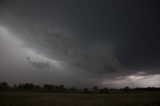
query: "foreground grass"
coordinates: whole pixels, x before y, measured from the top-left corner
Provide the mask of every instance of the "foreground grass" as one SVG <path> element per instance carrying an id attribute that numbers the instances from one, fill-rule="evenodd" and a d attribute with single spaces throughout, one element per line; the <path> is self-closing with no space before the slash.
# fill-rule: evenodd
<path id="1" fill-rule="evenodd" d="M 0 106 L 160 106 L 160 92 L 154 92 L 132 93 L 106 94 L 63 94 L 45 93 L 35 93 L 29 92 L 31 93 L 25 92 L 8 92 L 4 93 L 0 93 Z"/>

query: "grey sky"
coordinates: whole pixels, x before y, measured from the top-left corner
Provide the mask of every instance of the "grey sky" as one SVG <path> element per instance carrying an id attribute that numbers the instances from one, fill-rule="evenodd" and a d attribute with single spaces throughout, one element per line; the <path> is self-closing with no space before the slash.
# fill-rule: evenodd
<path id="1" fill-rule="evenodd" d="M 137 1 L 99 0 L 100 1 L 92 0 L 70 0 L 68 1 L 60 0 L 5 0 L 1 2 L 0 19 L 0 52 L 1 50 L 0 59 L 1 76 L 0 80 L 8 81 L 12 83 L 24 82 L 43 83 L 51 83 L 71 85 L 84 86 L 92 86 L 94 85 L 115 87 L 128 86 L 132 83 L 132 87 L 139 86 L 147 80 L 140 80 L 137 78 L 146 77 L 151 76 L 152 80 L 159 78 L 159 54 L 160 50 L 159 37 L 159 9 L 155 2 L 141 1 Z M 160 86 L 158 82 L 155 85 L 147 82 L 144 86 Z M 145 73 L 142 75 L 138 73 Z"/>

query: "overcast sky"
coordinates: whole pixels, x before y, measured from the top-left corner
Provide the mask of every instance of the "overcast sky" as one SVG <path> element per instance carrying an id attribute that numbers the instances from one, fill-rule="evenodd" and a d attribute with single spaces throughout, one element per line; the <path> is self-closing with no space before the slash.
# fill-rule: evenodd
<path id="1" fill-rule="evenodd" d="M 6 81 L 10 83 L 22 83 L 29 82 L 37 84 L 51 83 L 54 84 L 63 84 L 66 86 L 89 87 L 95 85 L 105 87 L 122 87 L 126 86 L 135 87 L 160 86 L 160 44 L 159 42 L 160 38 L 159 34 L 160 34 L 160 10 L 157 2 L 153 0 L 104 0 L 1 0 L 0 5 L 0 81 Z"/>

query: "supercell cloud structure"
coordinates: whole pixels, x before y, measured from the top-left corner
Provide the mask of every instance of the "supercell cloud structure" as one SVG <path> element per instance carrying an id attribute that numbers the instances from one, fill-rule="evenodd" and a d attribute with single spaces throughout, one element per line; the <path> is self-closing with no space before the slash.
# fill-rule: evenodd
<path id="1" fill-rule="evenodd" d="M 137 53 L 139 52 L 146 52 L 146 41 L 141 41 L 140 45 L 144 51 L 140 50 L 139 46 L 136 46 L 135 41 L 139 42 L 138 34 L 136 37 L 130 35 L 139 30 L 133 28 L 127 29 L 127 24 L 123 24 L 121 31 L 119 31 L 120 26 L 118 26 L 114 23 L 108 23 L 112 21 L 117 23 L 121 23 L 121 15 L 117 15 L 117 19 L 111 20 L 112 15 L 119 14 L 118 10 L 109 10 L 115 8 L 115 9 L 120 8 L 120 13 L 128 14 L 128 12 L 122 9 L 130 8 L 125 6 L 125 2 L 124 3 L 124 7 L 121 7 L 112 1 L 108 1 L 112 6 L 102 6 L 105 1 L 101 1 L 96 5 L 95 1 L 90 5 L 90 0 L 86 1 L 77 1 L 77 5 L 75 1 L 70 0 L 69 2 L 53 0 L 49 0 L 45 1 L 41 0 L 5 0 L 1 2 L 0 13 L 0 77 L 0 81 L 7 81 L 10 83 L 17 83 L 30 82 L 40 84 L 46 83 L 63 84 L 67 86 L 90 87 L 96 85 L 104 87 L 123 87 L 127 86 L 134 87 L 143 87 L 152 86 L 159 87 L 160 85 L 159 81 L 160 77 L 159 73 L 158 60 L 151 56 L 147 57 L 150 53 L 146 54 L 146 58 Z M 149 61 L 152 60 L 151 63 L 155 63 L 155 65 L 150 64 L 145 61 Z M 129 32 L 124 32 L 122 28 L 126 28 Z M 104 13 L 108 13 L 107 16 L 103 16 Z M 147 34 L 145 38 L 150 37 Z M 134 20 L 129 17 L 130 21 Z M 97 20 L 104 20 L 102 22 Z M 134 15 L 136 17 L 138 13 Z M 141 33 L 144 34 L 143 30 Z M 100 8 L 104 7 L 104 9 Z"/>

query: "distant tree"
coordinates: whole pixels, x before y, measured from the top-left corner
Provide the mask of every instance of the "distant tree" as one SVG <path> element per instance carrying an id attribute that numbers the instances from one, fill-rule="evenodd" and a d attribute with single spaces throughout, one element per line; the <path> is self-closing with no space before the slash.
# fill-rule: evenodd
<path id="1" fill-rule="evenodd" d="M 26 83 L 23 85 L 24 89 L 33 89 L 34 88 L 34 84 L 30 83 Z"/>
<path id="2" fill-rule="evenodd" d="M 41 89 L 41 86 L 39 85 L 35 85 L 34 88 L 37 89 Z"/>
<path id="3" fill-rule="evenodd" d="M 109 93 L 109 89 L 108 88 L 104 88 L 104 93 Z"/>
<path id="4" fill-rule="evenodd" d="M 72 92 L 78 91 L 77 90 L 77 88 L 75 87 L 70 87 L 72 88 L 68 88 L 67 91 Z"/>
<path id="5" fill-rule="evenodd" d="M 43 89 L 45 89 L 49 91 L 53 90 L 53 85 L 51 84 L 44 84 L 43 87 Z"/>
<path id="6" fill-rule="evenodd" d="M 7 90 L 9 87 L 8 83 L 4 82 L 1 82 L 0 85 L 0 90 Z"/>
<path id="7" fill-rule="evenodd" d="M 94 86 L 93 89 L 94 90 L 96 91 L 100 89 L 96 86 Z"/>
<path id="8" fill-rule="evenodd" d="M 88 88 L 84 88 L 84 92 L 88 94 L 90 93 Z"/>
<path id="9" fill-rule="evenodd" d="M 131 88 L 129 87 L 124 87 L 123 90 L 125 92 L 130 92 Z"/>
<path id="10" fill-rule="evenodd" d="M 59 87 L 58 85 L 56 91 L 59 92 L 63 92 L 67 89 L 63 86 L 65 85 L 60 85 Z"/>
<path id="11" fill-rule="evenodd" d="M 24 84 L 19 84 L 18 86 L 16 85 L 13 86 L 16 87 L 20 89 L 34 89 L 34 84 L 30 83 L 26 83 Z"/>
<path id="12" fill-rule="evenodd" d="M 22 89 L 24 88 L 24 85 L 23 84 L 19 84 L 17 88 Z"/>

